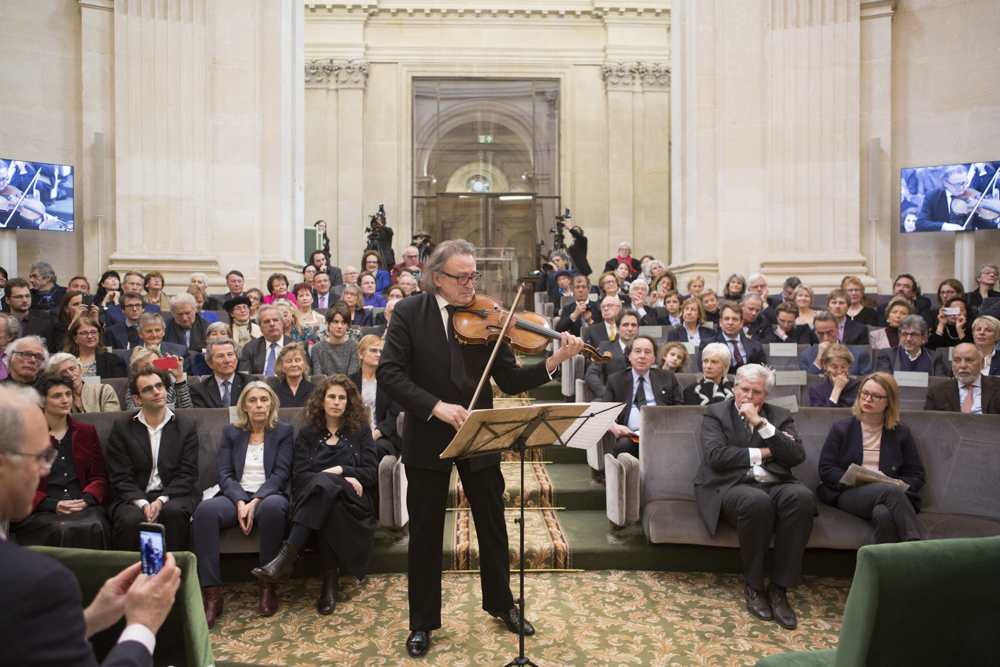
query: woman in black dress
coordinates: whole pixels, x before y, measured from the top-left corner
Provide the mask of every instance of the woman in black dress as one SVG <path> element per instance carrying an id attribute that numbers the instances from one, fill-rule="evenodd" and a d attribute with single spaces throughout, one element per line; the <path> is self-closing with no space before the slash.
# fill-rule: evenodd
<path id="1" fill-rule="evenodd" d="M 314 389 L 314 385 L 305 378 L 308 367 L 306 350 L 300 342 L 294 342 L 283 346 L 278 356 L 274 368 L 275 374 L 281 381 L 274 389 L 282 407 L 289 408 L 304 407 Z"/>
<path id="2" fill-rule="evenodd" d="M 377 476 L 376 452 L 368 417 L 368 411 L 356 386 L 344 375 L 338 374 L 330 377 L 313 392 L 304 410 L 305 427 L 300 430 L 295 442 L 293 462 L 293 481 L 292 528 L 277 557 L 266 565 L 253 570 L 254 576 L 264 581 L 278 583 L 288 578 L 301 551 L 312 532 L 317 530 L 324 579 L 317 605 L 318 613 L 326 615 L 332 613 L 336 606 L 337 568 L 342 563 L 359 580 L 364 578 L 370 564 L 376 523 L 372 495 L 376 490 Z"/>

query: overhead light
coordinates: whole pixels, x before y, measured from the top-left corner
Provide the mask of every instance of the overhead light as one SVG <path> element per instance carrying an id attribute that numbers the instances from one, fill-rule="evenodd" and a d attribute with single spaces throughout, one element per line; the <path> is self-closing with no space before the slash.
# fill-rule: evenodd
<path id="1" fill-rule="evenodd" d="M 498 200 L 502 201 L 530 200 L 534 198 L 530 196 L 500 196 Z"/>

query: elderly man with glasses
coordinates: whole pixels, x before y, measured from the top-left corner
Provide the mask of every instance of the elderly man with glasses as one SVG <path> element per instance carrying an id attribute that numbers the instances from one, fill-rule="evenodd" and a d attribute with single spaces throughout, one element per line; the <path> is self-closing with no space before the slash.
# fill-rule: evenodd
<path id="1" fill-rule="evenodd" d="M 918 315 L 910 315 L 903 319 L 899 327 L 899 347 L 880 350 L 875 366 L 875 370 L 893 374 L 897 371 L 916 372 L 924 372 L 931 376 L 948 377 L 952 376 L 943 357 L 937 352 L 924 347 L 928 333 L 927 322 Z"/>
<path id="2" fill-rule="evenodd" d="M 26 336 L 10 343 L 7 347 L 4 355 L 8 365 L 9 375 L 0 384 L 9 384 L 13 386 L 33 386 L 49 356 L 42 339 L 37 336 Z"/>
<path id="3" fill-rule="evenodd" d="M 403 262 L 393 266 L 391 272 L 391 284 L 398 284 L 400 268 L 409 268 L 418 282 L 426 263 L 419 261 L 419 250 L 416 246 L 412 245 L 405 248 L 403 252 Z"/>

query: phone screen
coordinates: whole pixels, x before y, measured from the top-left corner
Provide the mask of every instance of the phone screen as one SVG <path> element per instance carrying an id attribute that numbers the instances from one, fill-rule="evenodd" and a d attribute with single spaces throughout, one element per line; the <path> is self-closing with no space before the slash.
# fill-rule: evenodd
<path id="1" fill-rule="evenodd" d="M 161 570 L 165 561 L 165 550 L 163 526 L 156 524 L 141 524 L 140 529 L 140 546 L 142 566 L 142 572 L 149 576 L 153 576 Z"/>

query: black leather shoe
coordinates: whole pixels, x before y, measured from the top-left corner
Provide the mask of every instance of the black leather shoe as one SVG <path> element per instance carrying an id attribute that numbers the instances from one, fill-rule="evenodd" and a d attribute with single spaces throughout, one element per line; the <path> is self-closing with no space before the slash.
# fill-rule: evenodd
<path id="1" fill-rule="evenodd" d="M 494 615 L 495 618 L 499 618 L 504 621 L 509 631 L 515 634 L 519 634 L 520 630 L 520 615 L 518 607 L 515 606 L 505 612 L 498 615 Z M 528 620 L 524 619 L 524 636 L 534 636 L 535 630 Z"/>
<path id="2" fill-rule="evenodd" d="M 335 610 L 336 604 L 337 578 L 338 570 L 325 570 L 321 592 L 317 602 L 317 610 L 320 615 L 329 615 Z"/>
<path id="3" fill-rule="evenodd" d="M 430 634 L 428 631 L 414 630 L 409 635 L 406 642 L 406 647 L 408 652 L 411 657 L 421 657 L 426 654 L 429 648 L 429 640 Z"/>
<path id="4" fill-rule="evenodd" d="M 281 583 L 289 577 L 294 569 L 295 563 L 298 557 L 296 548 L 289 541 L 284 541 L 278 555 L 270 562 L 266 565 L 252 569 L 252 574 L 259 579 L 271 583 Z"/>
<path id="5" fill-rule="evenodd" d="M 773 584 L 769 584 L 766 591 L 767 599 L 775 621 L 782 627 L 790 630 L 797 628 L 797 619 L 795 614 L 787 600 L 785 588 Z"/>
<path id="6" fill-rule="evenodd" d="M 748 584 L 745 584 L 744 591 L 744 596 L 746 603 L 747 610 L 753 615 L 763 620 L 768 621 L 773 620 L 773 615 L 770 607 L 764 596 Z"/>

